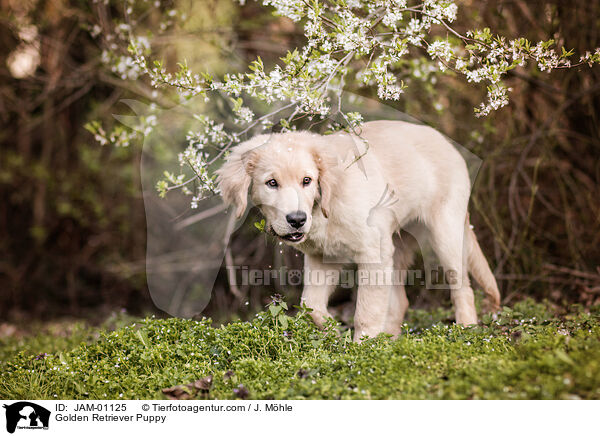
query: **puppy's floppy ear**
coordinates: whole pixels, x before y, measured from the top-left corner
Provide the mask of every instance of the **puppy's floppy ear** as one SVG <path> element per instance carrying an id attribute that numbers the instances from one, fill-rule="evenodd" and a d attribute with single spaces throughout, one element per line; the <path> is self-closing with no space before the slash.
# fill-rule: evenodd
<path id="1" fill-rule="evenodd" d="M 335 153 L 328 145 L 326 140 L 321 140 L 316 143 L 313 152 L 314 159 L 319 172 L 318 181 L 321 193 L 320 205 L 323 215 L 328 218 L 330 210 L 332 196 L 334 195 L 339 177 L 338 176 L 338 159 Z"/>
<path id="2" fill-rule="evenodd" d="M 216 171 L 218 186 L 225 203 L 236 206 L 236 219 L 242 218 L 247 206 L 247 197 L 251 182 L 251 177 L 254 167 L 257 155 L 257 147 L 265 143 L 267 139 L 267 135 L 260 135 L 233 148 L 223 165 Z"/>

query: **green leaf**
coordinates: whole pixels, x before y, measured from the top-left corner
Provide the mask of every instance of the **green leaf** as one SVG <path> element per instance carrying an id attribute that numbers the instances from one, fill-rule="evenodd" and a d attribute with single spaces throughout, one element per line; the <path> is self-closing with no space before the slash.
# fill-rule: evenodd
<path id="1" fill-rule="evenodd" d="M 554 352 L 557 358 L 558 358 L 562 361 L 570 365 L 575 365 L 575 362 L 570 358 L 566 352 L 560 349 L 556 349 Z"/>
<path id="2" fill-rule="evenodd" d="M 146 332 L 141 330 L 136 331 L 136 335 L 137 337 L 144 346 L 144 347 L 148 348 L 149 346 L 149 342 L 148 337 Z"/>
<path id="3" fill-rule="evenodd" d="M 60 353 L 59 354 L 59 359 L 62 364 L 66 365 L 68 364 L 68 360 L 67 359 L 62 352 Z"/>
<path id="4" fill-rule="evenodd" d="M 281 312 L 282 308 L 281 306 L 277 305 L 271 305 L 270 307 L 269 305 L 269 310 L 272 316 L 275 317 Z"/>
<path id="5" fill-rule="evenodd" d="M 259 222 L 255 222 L 254 225 L 259 231 L 263 232 L 265 231 L 265 227 L 266 223 L 264 219 L 263 219 Z"/>

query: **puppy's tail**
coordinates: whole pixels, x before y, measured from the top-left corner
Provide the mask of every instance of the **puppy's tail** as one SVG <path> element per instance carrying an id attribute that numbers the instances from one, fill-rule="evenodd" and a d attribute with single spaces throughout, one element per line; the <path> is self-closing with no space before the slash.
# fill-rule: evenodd
<path id="1" fill-rule="evenodd" d="M 497 283 L 479 245 L 475 234 L 469 224 L 468 219 L 465 228 L 465 236 L 467 237 L 468 257 L 468 267 L 470 272 L 477 282 L 483 289 L 486 295 L 484 303 L 484 310 L 487 312 L 494 312 L 500 309 L 500 295 Z"/>

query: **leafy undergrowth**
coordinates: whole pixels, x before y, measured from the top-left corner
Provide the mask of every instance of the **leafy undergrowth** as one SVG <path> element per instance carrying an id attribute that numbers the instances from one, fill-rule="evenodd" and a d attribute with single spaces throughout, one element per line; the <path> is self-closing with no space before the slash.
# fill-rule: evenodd
<path id="1" fill-rule="evenodd" d="M 0 397 L 14 399 L 135 399 L 166 398 L 161 390 L 177 385 L 183 385 L 165 392 L 200 399 L 462 399 L 600 399 L 600 306 L 584 311 L 577 307 L 571 315 L 556 317 L 543 305 L 530 301 L 519 303 L 494 317 L 486 315 L 479 326 L 465 328 L 440 321 L 449 317 L 447 312 L 411 311 L 404 334 L 397 340 L 382 336 L 357 344 L 352 342 L 349 330 L 338 335 L 338 327 L 332 323 L 322 332 L 314 327 L 306 310 L 301 308 L 295 316 L 287 316 L 285 302 L 275 301 L 266 312 L 259 313 L 252 322 L 236 322 L 217 328 L 211 327 L 211 320 L 148 319 L 111 331 L 78 333 L 81 343 L 68 351 L 60 351 L 49 342 L 35 338 L 18 345 L 0 342 L 0 355 L 5 358 L 0 365 Z"/>

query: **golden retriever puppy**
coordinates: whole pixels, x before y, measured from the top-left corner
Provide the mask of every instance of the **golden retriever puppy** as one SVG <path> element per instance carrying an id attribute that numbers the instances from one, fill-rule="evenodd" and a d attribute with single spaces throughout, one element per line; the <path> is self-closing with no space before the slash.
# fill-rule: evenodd
<path id="1" fill-rule="evenodd" d="M 264 215 L 268 232 L 304 253 L 304 285 L 302 301 L 313 310 L 310 314 L 319 327 L 329 315 L 327 308 L 329 296 L 337 285 L 336 280 L 322 280 L 327 273 L 351 262 L 357 265 L 358 294 L 354 319 L 356 341 L 365 336 L 374 337 L 380 333 L 399 334 L 408 303 L 403 282 L 393 273 L 409 267 L 415 245 L 398 236 L 403 229 L 414 235 L 419 242 L 426 240 L 434 250 L 443 269 L 455 310 L 456 322 L 465 325 L 478 323 L 473 294 L 468 275 L 469 271 L 485 291 L 489 310 L 497 310 L 500 302 L 498 287 L 469 223 L 467 209 L 470 192 L 470 183 L 465 161 L 459 153 L 441 134 L 426 126 L 397 121 L 376 121 L 363 124 L 359 136 L 343 132 L 324 136 L 304 131 L 259 135 L 235 147 L 217 173 L 221 193 L 226 203 L 235 205 L 237 217 L 241 217 L 247 207 L 248 194 Z"/>

